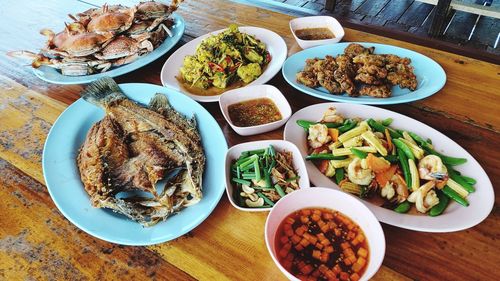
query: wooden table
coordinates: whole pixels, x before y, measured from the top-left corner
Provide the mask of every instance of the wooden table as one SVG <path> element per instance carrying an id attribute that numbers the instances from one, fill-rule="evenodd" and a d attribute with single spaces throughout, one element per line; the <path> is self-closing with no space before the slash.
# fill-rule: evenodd
<path id="1" fill-rule="evenodd" d="M 87 9 L 90 4 L 79 2 L 43 1 L 17 0 L 15 5 L 3 5 L 0 14 L 0 129 L 0 196 L 2 203 L 0 210 L 0 280 L 106 280 L 110 279 L 229 280 L 281 280 L 285 278 L 273 263 L 267 251 L 263 236 L 266 213 L 248 213 L 235 210 L 224 196 L 210 217 L 190 233 L 176 240 L 150 247 L 128 247 L 111 244 L 92 237 L 77 228 L 64 218 L 54 205 L 44 185 L 41 162 L 44 141 L 51 126 L 59 114 L 78 97 L 83 85 L 64 86 L 48 84 L 36 78 L 28 66 L 21 66 L 18 61 L 5 56 L 5 50 L 35 49 L 43 44 L 44 38 L 37 33 L 43 27 L 61 28 L 67 13 Z M 415 232 L 383 224 L 387 242 L 386 258 L 374 280 L 474 280 L 499 279 L 500 220 L 498 211 L 500 175 L 499 141 L 500 137 L 500 66 L 354 30 L 347 29 L 344 40 L 384 43 L 400 46 L 420 52 L 434 59 L 444 67 L 448 77 L 447 84 L 439 93 L 422 101 L 407 104 L 383 107 L 404 114 L 428 124 L 447 135 L 469 151 L 483 166 L 497 190 L 496 203 L 492 214 L 478 226 L 464 231 L 442 234 Z M 210 31 L 225 27 L 230 23 L 265 27 L 279 33 L 285 38 L 291 54 L 299 50 L 288 29 L 289 16 L 228 1 L 189 0 L 178 10 L 188 23 L 184 42 Z M 219 122 L 230 145 L 253 140 L 282 138 L 282 128 L 266 134 L 243 138 L 235 134 L 224 120 L 217 104 L 203 104 Z M 118 78 L 118 82 L 140 82 L 160 84 L 159 73 L 167 55 L 148 66 Z M 285 93 L 294 110 L 323 101 L 293 90 L 279 74 L 269 83 L 277 86 Z"/>

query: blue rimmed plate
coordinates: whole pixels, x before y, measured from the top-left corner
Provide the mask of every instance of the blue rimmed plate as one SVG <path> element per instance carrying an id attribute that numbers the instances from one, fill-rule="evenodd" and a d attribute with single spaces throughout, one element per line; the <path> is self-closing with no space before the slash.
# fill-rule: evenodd
<path id="1" fill-rule="evenodd" d="M 295 88 L 309 95 L 326 100 L 352 103 L 381 105 L 405 103 L 426 98 L 439 91 L 445 85 L 446 79 L 446 75 L 442 67 L 436 62 L 430 58 L 419 53 L 406 49 L 389 45 L 373 43 L 357 43 L 367 47 L 375 47 L 375 54 L 393 54 L 402 57 L 407 57 L 411 59 L 411 64 L 414 68 L 414 72 L 417 77 L 418 85 L 417 90 L 402 89 L 397 86 L 392 87 L 392 96 L 388 98 L 377 98 L 365 96 L 357 97 L 350 97 L 346 94 L 336 95 L 330 94 L 327 90 L 322 87 L 313 89 L 301 84 L 296 81 L 296 74 L 304 68 L 306 59 L 317 58 L 323 58 L 327 55 L 336 56 L 343 53 L 344 49 L 352 42 L 347 42 L 330 45 L 326 45 L 310 48 L 297 53 L 288 58 L 283 65 L 282 72 L 286 81 Z"/>
<path id="2" fill-rule="evenodd" d="M 175 91 L 161 86 L 149 84 L 121 84 L 120 87 L 129 98 L 140 103 L 147 104 L 155 93 L 163 93 L 167 96 L 171 104 L 176 110 L 189 117 L 195 114 L 198 125 L 206 158 L 206 165 L 203 177 L 203 199 L 197 204 L 186 208 L 166 220 L 148 228 L 144 228 L 139 224 L 123 216 L 104 209 L 93 208 L 81 182 L 76 160 L 77 153 L 91 126 L 105 116 L 103 110 L 81 99 L 69 106 L 59 117 L 49 132 L 45 145 L 43 155 L 43 169 L 45 181 L 49 192 L 54 202 L 64 216 L 79 228 L 96 237 L 114 243 L 128 245 L 151 245 L 174 239 L 193 229 L 206 219 L 218 203 L 224 191 L 224 163 L 227 146 L 223 133 L 214 118 L 199 104 L 190 98 Z"/>
<path id="3" fill-rule="evenodd" d="M 170 29 L 174 36 L 165 38 L 164 42 L 153 51 L 146 55 L 140 57 L 131 63 L 112 69 L 103 73 L 99 73 L 90 75 L 78 76 L 70 76 L 62 75 L 59 70 L 53 68 L 48 66 L 42 66 L 37 69 L 33 69 L 34 74 L 41 79 L 50 83 L 61 84 L 82 84 L 89 83 L 105 76 L 116 77 L 128 73 L 144 66 L 154 61 L 164 55 L 176 45 L 184 33 L 185 29 L 185 24 L 184 19 L 179 15 L 173 12 L 172 17 L 174 21 L 174 25 Z"/>

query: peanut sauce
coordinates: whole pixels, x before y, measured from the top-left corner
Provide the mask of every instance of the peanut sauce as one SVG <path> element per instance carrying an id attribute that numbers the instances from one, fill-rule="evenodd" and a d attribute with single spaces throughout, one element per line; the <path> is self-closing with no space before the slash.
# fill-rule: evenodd
<path id="1" fill-rule="evenodd" d="M 316 40 L 331 39 L 335 38 L 335 36 L 331 30 L 327 28 L 307 28 L 303 29 L 295 30 L 295 33 L 298 38 L 302 40 Z"/>
<path id="2" fill-rule="evenodd" d="M 253 126 L 270 123 L 281 120 L 282 116 L 278 108 L 272 100 L 268 98 L 260 98 L 256 99 L 248 100 L 233 104 L 229 105 L 228 110 L 229 116 L 234 125 L 241 127 L 246 127 Z"/>

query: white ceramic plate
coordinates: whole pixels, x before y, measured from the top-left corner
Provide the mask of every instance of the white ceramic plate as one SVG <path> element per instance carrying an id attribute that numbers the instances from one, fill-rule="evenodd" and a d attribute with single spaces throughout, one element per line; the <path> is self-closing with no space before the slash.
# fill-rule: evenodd
<path id="1" fill-rule="evenodd" d="M 436 150 L 450 156 L 466 158 L 466 163 L 455 167 L 460 173 L 477 179 L 476 192 L 470 194 L 467 198 L 470 204 L 467 208 L 452 201 L 443 214 L 436 217 L 431 217 L 427 215 L 400 214 L 390 210 L 374 205 L 369 202 L 360 199 L 375 215 L 381 222 L 408 229 L 430 232 L 449 232 L 463 230 L 477 225 L 487 217 L 492 209 L 495 197 L 492 184 L 486 173 L 477 161 L 464 149 L 455 142 L 440 132 L 416 120 L 388 110 L 364 105 L 337 103 L 323 103 L 307 107 L 295 113 L 289 120 L 285 127 L 284 134 L 284 139 L 296 144 L 304 158 L 307 154 L 306 132 L 295 123 L 301 119 L 315 121 L 320 120 L 328 107 L 332 106 L 336 107 L 339 113 L 347 117 L 359 117 L 365 119 L 371 118 L 378 119 L 393 118 L 394 120 L 390 127 L 411 131 L 421 136 L 425 139 L 430 138 Z M 321 173 L 312 162 L 307 162 L 306 165 L 311 182 L 315 185 L 340 189 L 332 180 Z"/>
<path id="2" fill-rule="evenodd" d="M 197 47 L 201 41 L 210 36 L 211 36 L 219 33 L 227 29 L 221 29 L 201 36 L 187 43 L 180 48 L 169 57 L 163 66 L 161 73 L 161 81 L 163 85 L 172 88 L 181 92 L 200 102 L 214 102 L 218 101 L 220 95 L 212 96 L 206 96 L 194 95 L 184 90 L 179 82 L 175 77 L 179 75 L 179 71 L 183 64 L 184 57 L 188 55 L 193 55 Z M 287 56 L 287 47 L 283 38 L 276 33 L 263 28 L 247 26 L 239 27 L 240 31 L 254 36 L 258 39 L 265 43 L 272 59 L 261 76 L 248 85 L 258 85 L 266 83 L 276 75 L 280 71 L 281 67 Z"/>

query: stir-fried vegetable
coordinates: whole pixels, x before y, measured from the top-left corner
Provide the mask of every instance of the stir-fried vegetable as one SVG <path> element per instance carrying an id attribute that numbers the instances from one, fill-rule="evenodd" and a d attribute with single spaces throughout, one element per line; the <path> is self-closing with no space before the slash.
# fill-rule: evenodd
<path id="1" fill-rule="evenodd" d="M 261 149 L 243 152 L 239 158 L 232 164 L 231 169 L 232 182 L 234 183 L 234 188 L 233 196 L 238 205 L 252 208 L 271 207 L 281 198 L 287 194 L 299 188 L 298 182 L 299 178 L 296 171 L 293 166 L 292 152 L 277 152 L 272 145 L 265 149 Z"/>
<path id="2" fill-rule="evenodd" d="M 239 31 L 237 25 L 231 24 L 228 29 L 216 35 L 213 35 L 203 40 L 197 47 L 194 55 L 185 56 L 180 72 L 182 80 L 187 83 L 196 88 L 203 89 L 214 87 L 221 89 L 225 89 L 233 83 L 237 81 L 241 81 L 245 83 L 249 83 L 258 78 L 262 73 L 265 66 L 270 62 L 271 58 L 265 44 L 253 36 Z"/>
<path id="3" fill-rule="evenodd" d="M 382 120 L 366 119 L 368 120 L 347 119 L 337 114 L 334 107 L 328 109 L 321 121 L 316 122 L 301 119 L 297 123 L 307 131 L 310 150 L 306 160 L 312 161 L 318 166 L 320 171 L 328 177 L 333 178 L 342 190 L 363 197 L 379 196 L 386 201 L 383 205 L 399 213 L 405 213 L 409 211 L 413 204 L 418 212 L 427 213 L 431 216 L 437 216 L 443 213 L 451 199 L 464 206 L 468 206 L 467 196 L 476 190 L 473 185 L 477 182 L 472 178 L 462 175 L 452 167 L 465 163 L 467 159 L 447 156 L 437 152 L 429 139 L 425 140 L 418 135 L 412 132 L 391 128 L 392 118 Z M 327 121 L 329 120 L 336 120 L 335 124 Z"/>

